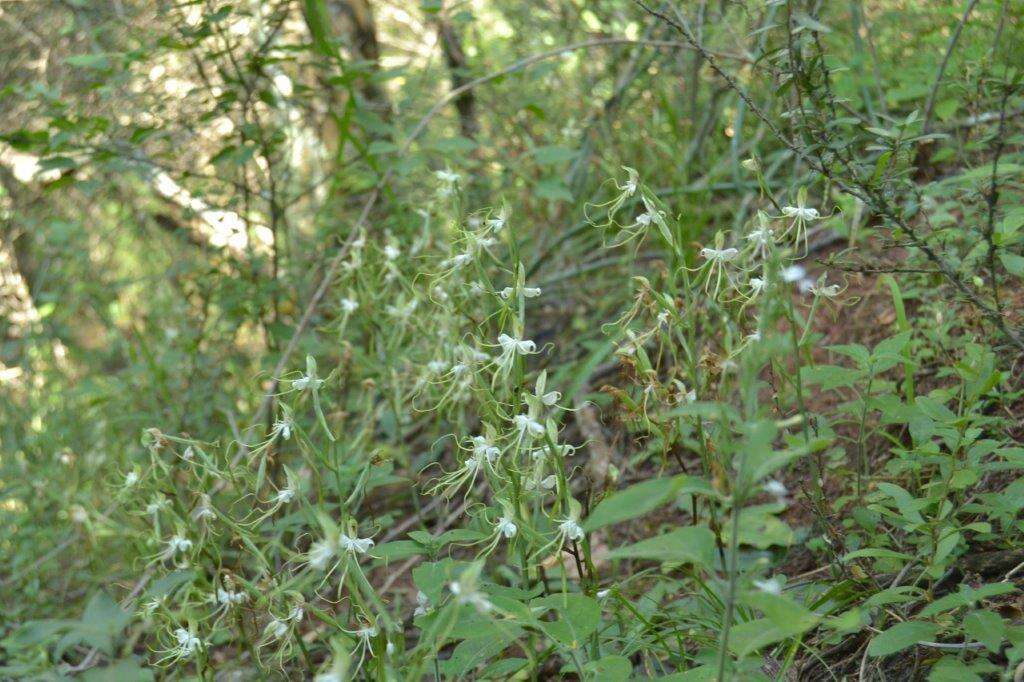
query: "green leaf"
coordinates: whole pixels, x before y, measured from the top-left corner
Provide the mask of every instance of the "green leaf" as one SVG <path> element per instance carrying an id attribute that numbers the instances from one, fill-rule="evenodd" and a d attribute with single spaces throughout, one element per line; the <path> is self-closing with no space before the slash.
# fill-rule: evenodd
<path id="1" fill-rule="evenodd" d="M 828 346 L 828 350 L 848 357 L 854 360 L 858 366 L 863 368 L 867 366 L 870 356 L 868 349 L 864 346 L 859 344 L 841 344 L 837 345 Z"/>
<path id="2" fill-rule="evenodd" d="M 613 524 L 639 517 L 672 500 L 689 478 L 686 474 L 672 477 L 656 479 L 643 482 L 612 494 L 599 503 L 581 526 L 588 532 Z"/>
<path id="3" fill-rule="evenodd" d="M 520 628 L 513 626 L 500 627 L 487 621 L 481 621 L 476 626 L 476 634 L 472 637 L 465 639 L 456 646 L 449 659 L 441 663 L 441 670 L 445 678 L 461 677 L 474 668 L 497 655 L 523 632 Z"/>
<path id="4" fill-rule="evenodd" d="M 564 200 L 565 201 L 572 201 L 573 198 L 571 193 L 564 183 L 559 178 L 549 178 L 536 183 L 536 194 L 542 198 L 554 201 Z"/>
<path id="5" fill-rule="evenodd" d="M 946 533 L 942 535 L 937 544 L 935 553 L 932 563 L 936 565 L 942 564 L 962 540 L 961 532 L 957 531 L 950 533 Z"/>
<path id="6" fill-rule="evenodd" d="M 150 682 L 155 678 L 152 671 L 139 665 L 139 661 L 134 658 L 128 659 L 120 659 L 104 667 L 90 669 L 79 678 L 85 682 Z"/>
<path id="7" fill-rule="evenodd" d="M 415 568 L 412 573 L 414 583 L 419 590 L 425 593 L 430 601 L 435 604 L 441 601 L 444 592 L 444 585 L 455 577 L 466 564 L 449 559 L 444 559 L 436 562 L 424 563 Z"/>
<path id="8" fill-rule="evenodd" d="M 446 155 L 465 153 L 471 152 L 478 146 L 476 142 L 469 138 L 462 136 L 455 136 L 434 141 L 428 146 L 432 149 Z"/>
<path id="9" fill-rule="evenodd" d="M 895 559 L 904 561 L 908 561 L 913 558 L 906 554 L 883 548 L 866 548 L 859 550 L 852 551 L 842 556 L 842 562 L 845 563 L 858 558 L 882 558 Z"/>
<path id="10" fill-rule="evenodd" d="M 313 41 L 313 45 L 316 52 L 323 56 L 337 58 L 337 51 L 332 45 L 330 38 L 331 33 L 330 16 L 325 0 L 304 0 L 303 15 Z"/>
<path id="11" fill-rule="evenodd" d="M 945 656 L 932 667 L 927 678 L 929 682 L 981 682 L 982 678 L 963 662 L 952 656 Z"/>
<path id="12" fill-rule="evenodd" d="M 1007 271 L 1016 276 L 1024 276 L 1024 257 L 1009 253 L 1004 252 L 999 254 L 1000 259 Z"/>
<path id="13" fill-rule="evenodd" d="M 95 69 L 104 69 L 109 67 L 110 61 L 107 55 L 94 53 L 92 54 L 86 54 L 69 56 L 65 60 L 67 64 L 77 67 Z"/>
<path id="14" fill-rule="evenodd" d="M 831 390 L 836 388 L 852 386 L 863 376 L 861 370 L 831 365 L 817 365 L 815 366 L 805 366 L 801 368 L 801 376 L 803 383 L 811 385 L 819 385 L 822 390 Z"/>
<path id="15" fill-rule="evenodd" d="M 95 594 L 87 604 L 81 620 L 83 624 L 106 632 L 113 635 L 121 631 L 131 620 L 132 615 L 123 609 L 105 592 L 101 592 Z"/>
<path id="16" fill-rule="evenodd" d="M 765 646 L 802 634 L 819 624 L 820 617 L 801 605 L 784 596 L 757 591 L 745 594 L 741 598 L 742 604 L 763 613 L 765 617 L 739 624 L 732 631 L 729 647 L 738 657 L 742 658 Z"/>
<path id="17" fill-rule="evenodd" d="M 794 531 L 783 521 L 776 516 L 780 508 L 776 503 L 765 505 L 756 505 L 745 508 L 740 512 L 739 527 L 739 540 L 740 544 L 766 549 L 772 546 L 788 546 L 795 541 Z M 730 536 L 731 529 L 724 534 L 727 540 Z"/>
<path id="18" fill-rule="evenodd" d="M 998 653 L 1005 633 L 1005 625 L 1003 620 L 998 614 L 988 611 L 974 611 L 966 616 L 963 623 L 964 632 L 973 639 L 985 645 L 988 650 L 994 653 Z"/>
<path id="19" fill-rule="evenodd" d="M 610 559 L 634 558 L 655 560 L 664 562 L 689 563 L 705 567 L 712 566 L 714 559 L 714 534 L 708 529 L 701 526 L 690 526 L 678 529 L 666 534 L 639 542 L 635 544 L 613 550 L 609 554 Z"/>
<path id="20" fill-rule="evenodd" d="M 584 666 L 584 671 L 592 676 L 586 678 L 593 682 L 615 682 L 628 679 L 633 671 L 633 667 L 629 660 L 622 656 L 612 655 L 590 662 Z"/>
<path id="21" fill-rule="evenodd" d="M 577 152 L 561 146 L 555 145 L 550 145 L 538 147 L 532 152 L 537 163 L 541 165 L 552 165 L 573 159 L 577 154 Z"/>
<path id="22" fill-rule="evenodd" d="M 552 609 L 558 614 L 558 620 L 553 622 L 542 621 L 538 623 L 550 637 L 573 649 L 580 648 L 584 642 L 600 625 L 601 608 L 594 599 L 578 593 L 562 593 L 532 600 L 530 609 L 539 614 Z"/>
<path id="23" fill-rule="evenodd" d="M 898 624 L 877 635 L 871 640 L 867 650 L 868 655 L 875 657 L 886 656 L 914 645 L 918 642 L 932 640 L 938 630 L 938 626 L 932 623 L 912 621 Z"/>
<path id="24" fill-rule="evenodd" d="M 819 616 L 786 596 L 772 594 L 760 591 L 753 591 L 743 595 L 741 599 L 744 604 L 762 612 L 766 618 L 773 623 L 776 627 L 784 629 L 793 634 L 805 631 L 815 626 L 820 620 Z"/>
<path id="25" fill-rule="evenodd" d="M 877 485 L 878 490 L 892 498 L 895 503 L 897 508 L 903 517 L 912 524 L 923 524 L 924 521 L 920 514 L 920 509 L 927 505 L 928 501 L 915 498 L 907 491 L 901 487 L 892 483 L 882 482 Z"/>
<path id="26" fill-rule="evenodd" d="M 400 540 L 381 544 L 371 549 L 369 553 L 371 556 L 389 561 L 404 559 L 413 556 L 426 553 L 428 549 L 418 542 L 410 540 Z"/>

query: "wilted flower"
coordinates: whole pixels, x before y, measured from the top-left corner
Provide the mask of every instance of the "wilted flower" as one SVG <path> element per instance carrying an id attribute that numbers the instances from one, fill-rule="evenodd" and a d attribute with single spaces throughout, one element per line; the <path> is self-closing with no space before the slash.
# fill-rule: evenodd
<path id="1" fill-rule="evenodd" d="M 793 264 L 783 269 L 781 274 L 784 282 L 791 283 L 802 280 L 806 276 L 806 272 L 805 268 L 797 264 Z"/>
<path id="2" fill-rule="evenodd" d="M 637 171 L 631 168 L 623 166 L 627 173 L 627 181 L 622 185 L 616 185 L 618 189 L 624 193 L 628 197 L 636 193 L 639 185 L 639 175 Z"/>
<path id="3" fill-rule="evenodd" d="M 445 267 L 449 267 L 457 269 L 471 262 L 473 258 L 472 254 L 467 252 L 467 253 L 458 254 L 444 261 L 442 265 Z"/>
<path id="4" fill-rule="evenodd" d="M 320 540 L 312 544 L 307 554 L 307 562 L 312 569 L 317 570 L 323 570 L 327 567 L 328 563 L 334 557 L 336 552 L 334 547 L 326 540 Z"/>
<path id="5" fill-rule="evenodd" d="M 775 479 L 769 479 L 763 486 L 765 491 L 774 497 L 779 498 L 785 498 L 788 494 L 788 490 L 783 483 Z"/>
<path id="6" fill-rule="evenodd" d="M 753 583 L 756 588 L 768 594 L 775 595 L 780 595 L 782 590 L 782 581 L 778 576 L 765 580 L 754 580 Z"/>
<path id="7" fill-rule="evenodd" d="M 841 293 L 842 291 L 839 285 L 837 284 L 826 285 L 827 274 L 821 276 L 815 284 L 809 287 L 809 291 L 816 296 L 818 296 L 829 299 L 833 299 Z"/>
<path id="8" fill-rule="evenodd" d="M 513 422 L 520 434 L 528 434 L 532 436 L 540 436 L 544 434 L 544 425 L 532 418 L 528 415 L 522 414 L 514 416 Z"/>
<path id="9" fill-rule="evenodd" d="M 435 176 L 443 183 L 449 185 L 453 185 L 459 182 L 461 176 L 449 169 L 439 170 L 435 172 Z"/>
<path id="10" fill-rule="evenodd" d="M 570 518 L 568 518 L 560 522 L 559 527 L 560 532 L 565 535 L 566 538 L 574 541 L 582 539 L 584 536 L 584 531 L 577 521 Z"/>
<path id="11" fill-rule="evenodd" d="M 562 396 L 561 392 L 557 391 L 551 391 L 541 395 L 540 399 L 543 405 L 548 406 L 553 406 L 560 400 Z"/>
<path id="12" fill-rule="evenodd" d="M 276 438 L 279 437 L 284 440 L 290 439 L 294 423 L 288 415 L 275 421 L 272 430 L 272 438 Z"/>
<path id="13" fill-rule="evenodd" d="M 356 630 L 354 634 L 365 643 L 368 644 L 369 640 L 377 636 L 379 632 L 378 627 L 371 625 Z"/>
<path id="14" fill-rule="evenodd" d="M 764 226 L 761 227 L 750 232 L 745 238 L 754 244 L 762 247 L 774 243 L 774 230 Z"/>
<path id="15" fill-rule="evenodd" d="M 324 384 L 324 380 L 313 376 L 304 374 L 298 379 L 292 380 L 292 387 L 296 390 L 304 391 L 308 389 L 313 390 L 317 390 Z"/>
<path id="16" fill-rule="evenodd" d="M 180 658 L 190 657 L 203 646 L 202 641 L 188 630 L 184 628 L 179 628 L 175 630 L 174 635 L 178 643 L 178 647 L 174 652 L 174 656 Z"/>
<path id="17" fill-rule="evenodd" d="M 507 517 L 503 516 L 499 520 L 496 525 L 497 531 L 507 539 L 510 539 L 516 535 L 518 528 L 516 524 Z"/>
<path id="18" fill-rule="evenodd" d="M 417 606 L 412 614 L 415 616 L 425 615 L 427 613 L 430 606 L 429 600 L 426 594 L 421 591 L 417 591 Z"/>
<path id="19" fill-rule="evenodd" d="M 510 212 L 507 206 L 503 205 L 497 215 L 487 220 L 487 226 L 494 232 L 500 232 L 504 227 L 509 216 Z"/>
<path id="20" fill-rule="evenodd" d="M 216 601 L 223 606 L 229 606 L 242 603 L 247 600 L 247 596 L 244 592 L 228 590 L 222 587 L 217 589 Z"/>
<path id="21" fill-rule="evenodd" d="M 479 457 L 486 457 L 487 461 L 494 462 L 500 456 L 501 450 L 487 439 L 486 437 L 477 435 L 472 438 L 474 456 Z"/>
<path id="22" fill-rule="evenodd" d="M 192 518 L 199 521 L 215 518 L 216 514 L 212 508 L 209 497 L 205 494 L 201 494 L 199 503 L 194 510 L 192 514 Z"/>
<path id="23" fill-rule="evenodd" d="M 267 639 L 279 639 L 285 636 L 288 632 L 290 627 L 287 621 L 273 617 L 264 630 L 264 637 Z"/>
<path id="24" fill-rule="evenodd" d="M 493 605 L 489 601 L 486 596 L 474 589 L 464 587 L 460 582 L 456 581 L 449 584 L 449 588 L 459 604 L 468 604 L 473 605 L 479 612 L 486 613 L 493 609 Z"/>
<path id="25" fill-rule="evenodd" d="M 180 552 L 182 553 L 190 551 L 192 549 L 193 545 L 192 541 L 180 535 L 173 535 L 167 542 L 168 547 L 166 552 L 170 555 Z"/>

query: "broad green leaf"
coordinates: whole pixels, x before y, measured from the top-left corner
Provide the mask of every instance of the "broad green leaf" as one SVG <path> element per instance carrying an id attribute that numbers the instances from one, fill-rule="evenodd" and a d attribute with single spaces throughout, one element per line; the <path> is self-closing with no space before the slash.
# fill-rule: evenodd
<path id="1" fill-rule="evenodd" d="M 589 532 L 613 524 L 639 517 L 672 500 L 689 478 L 686 474 L 672 477 L 649 480 L 614 493 L 600 502 L 582 524 L 584 529 Z"/>
<path id="2" fill-rule="evenodd" d="M 703 526 L 690 526 L 677 529 L 666 534 L 613 550 L 609 554 L 609 559 L 633 558 L 654 560 L 665 562 L 688 563 L 704 567 L 713 565 L 715 544 L 713 532 Z"/>
<path id="3" fill-rule="evenodd" d="M 558 614 L 558 621 L 540 621 L 539 625 L 552 638 L 571 648 L 580 648 L 586 640 L 599 626 L 601 610 L 599 605 L 595 600 L 580 593 L 561 593 L 533 600 L 530 604 L 531 610 L 538 615 L 553 609 Z"/>
<path id="4" fill-rule="evenodd" d="M 1024 276 L 1024 257 L 1018 255 L 1005 252 L 1001 252 L 999 255 L 1001 261 L 1006 270 L 1012 274 L 1018 276 Z"/>
<path id="5" fill-rule="evenodd" d="M 596 682 L 615 682 L 628 679 L 633 671 L 633 667 L 629 660 L 622 656 L 613 655 L 611 656 L 606 656 L 596 661 L 593 661 L 584 666 L 584 671 L 592 676 L 586 679 Z"/>
<path id="6" fill-rule="evenodd" d="M 928 676 L 928 682 L 981 682 L 982 678 L 964 663 L 954 656 L 944 656 L 930 670 Z"/>
<path id="7" fill-rule="evenodd" d="M 65 62 L 71 66 L 94 69 L 104 69 L 110 66 L 110 60 L 106 54 L 90 54 L 74 55 L 66 58 Z"/>
<path id="8" fill-rule="evenodd" d="M 573 197 L 569 189 L 559 178 L 552 177 L 537 182 L 536 187 L 536 192 L 539 197 L 554 201 L 564 200 L 565 201 L 572 201 Z"/>
<path id="9" fill-rule="evenodd" d="M 776 516 L 781 506 L 774 504 L 756 505 L 742 509 L 739 521 L 739 544 L 765 549 L 774 546 L 789 546 L 795 541 L 795 533 L 786 523 Z M 731 527 L 727 525 L 724 534 L 725 540 L 729 542 Z"/>
<path id="10" fill-rule="evenodd" d="M 386 542 L 372 548 L 369 553 L 371 556 L 388 561 L 399 560 L 413 556 L 426 553 L 427 549 L 420 543 L 410 540 Z"/>
<path id="11" fill-rule="evenodd" d="M 80 679 L 86 682 L 149 682 L 155 679 L 152 670 L 140 666 L 139 661 L 134 658 L 128 659 L 121 659 L 103 667 L 94 668 L 84 673 Z"/>
<path id="12" fill-rule="evenodd" d="M 801 378 L 804 383 L 810 385 L 818 385 L 823 390 L 831 390 L 836 388 L 852 386 L 864 375 L 861 370 L 831 365 L 817 365 L 801 367 Z"/>
<path id="13" fill-rule="evenodd" d="M 321 56 L 337 58 L 337 51 L 332 45 L 331 38 L 332 32 L 330 20 L 330 14 L 327 8 L 325 0 L 304 0 L 303 9 L 303 15 L 313 41 L 314 48 Z"/>
<path id="14" fill-rule="evenodd" d="M 576 157 L 577 153 L 576 151 L 557 145 L 549 145 L 536 148 L 533 153 L 534 157 L 539 165 L 551 165 L 571 160 Z"/>
<path id="15" fill-rule="evenodd" d="M 1002 618 L 997 614 L 990 611 L 973 611 L 966 616 L 963 623 L 963 627 L 966 634 L 975 640 L 985 645 L 988 650 L 994 653 L 998 653 L 1005 633 L 1005 626 Z"/>
<path id="16" fill-rule="evenodd" d="M 951 532 L 945 531 L 938 541 L 935 554 L 932 561 L 936 565 L 942 564 L 962 540 L 962 536 L 960 532 Z"/>
<path id="17" fill-rule="evenodd" d="M 908 561 L 913 558 L 906 554 L 883 548 L 866 548 L 859 550 L 851 551 L 844 555 L 841 560 L 845 563 L 858 558 L 882 558 L 895 559 L 904 561 Z"/>
<path id="18" fill-rule="evenodd" d="M 872 639 L 867 649 L 868 655 L 875 657 L 886 656 L 914 645 L 918 642 L 932 640 L 938 630 L 938 626 L 932 623 L 912 621 L 897 624 L 877 635 Z"/>
<path id="19" fill-rule="evenodd" d="M 453 651 L 449 659 L 441 663 L 440 669 L 447 679 L 460 677 L 490 659 L 495 657 L 518 637 L 523 632 L 520 628 L 508 625 L 501 626 L 488 622 L 484 622 L 479 625 L 475 635 L 460 642 Z"/>
<path id="20" fill-rule="evenodd" d="M 730 631 L 729 648 L 737 657 L 742 658 L 749 655 L 762 648 L 800 634 L 806 630 L 802 624 L 780 625 L 768 618 L 760 618 L 735 625 Z"/>
<path id="21" fill-rule="evenodd" d="M 741 598 L 742 603 L 763 613 L 766 619 L 778 628 L 784 629 L 793 634 L 805 631 L 815 626 L 819 622 L 820 617 L 803 606 L 797 603 L 787 596 L 772 594 L 760 591 L 754 591 L 743 594 Z"/>

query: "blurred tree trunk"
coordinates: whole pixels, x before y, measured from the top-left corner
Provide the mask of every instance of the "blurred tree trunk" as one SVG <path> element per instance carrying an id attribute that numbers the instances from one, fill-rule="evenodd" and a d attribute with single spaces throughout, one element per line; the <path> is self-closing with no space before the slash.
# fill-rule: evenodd
<path id="1" fill-rule="evenodd" d="M 454 25 L 448 17 L 442 13 L 438 19 L 438 30 L 439 40 L 450 74 L 452 90 L 458 89 L 470 81 L 467 60 L 461 38 Z M 460 94 L 454 102 L 458 112 L 461 134 L 467 138 L 475 139 L 480 130 L 475 108 L 475 100 L 472 88 Z"/>
<path id="2" fill-rule="evenodd" d="M 143 175 L 157 196 L 169 205 L 178 208 L 183 215 L 179 218 L 161 214 L 153 214 L 157 224 L 169 231 L 182 230 L 184 237 L 195 245 L 216 250 L 223 249 L 233 257 L 244 260 L 249 258 L 251 245 L 258 251 L 270 245 L 261 242 L 250 245 L 244 222 L 236 212 L 218 209 L 190 193 L 163 171 L 143 168 Z M 58 171 L 40 171 L 39 159 L 30 154 L 0 145 L 0 177 L 9 195 L 13 195 L 16 185 L 28 186 L 36 183 L 45 184 L 61 178 Z"/>
<path id="3" fill-rule="evenodd" d="M 371 73 L 370 77 L 362 78 L 359 85 L 362 96 L 375 111 L 385 119 L 389 119 L 391 115 L 391 106 L 386 94 L 372 78 L 379 70 L 381 53 L 373 12 L 368 0 L 336 0 L 332 4 L 340 21 L 343 33 L 347 35 L 352 48 L 356 55 L 367 64 Z"/>

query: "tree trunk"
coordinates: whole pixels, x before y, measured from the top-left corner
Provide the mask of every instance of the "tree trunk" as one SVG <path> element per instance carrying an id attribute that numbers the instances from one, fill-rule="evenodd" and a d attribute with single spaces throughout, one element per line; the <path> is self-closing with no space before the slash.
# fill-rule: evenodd
<path id="1" fill-rule="evenodd" d="M 469 81 L 467 60 L 461 39 L 450 19 L 442 15 L 438 20 L 438 29 L 439 41 L 444 54 L 446 63 L 450 71 L 451 85 L 453 90 L 463 86 Z M 479 132 L 479 124 L 476 116 L 474 95 L 471 89 L 460 94 L 454 102 L 458 112 L 461 132 L 466 138 L 474 139 Z"/>

